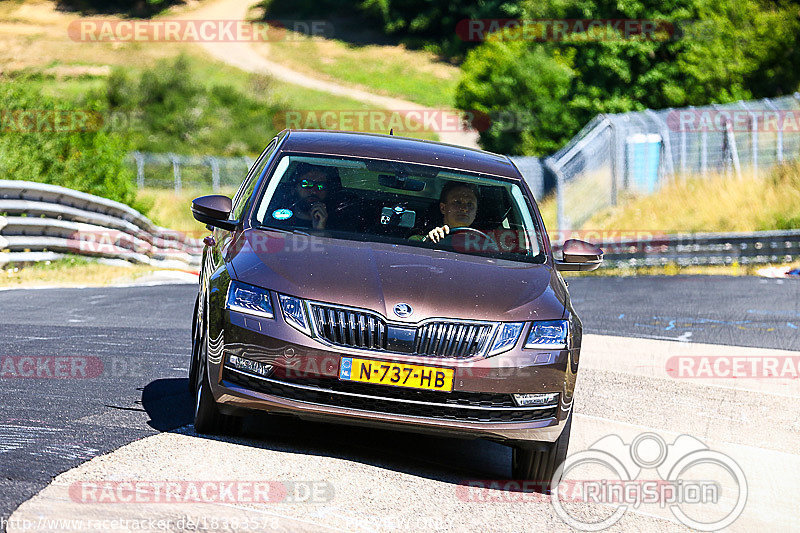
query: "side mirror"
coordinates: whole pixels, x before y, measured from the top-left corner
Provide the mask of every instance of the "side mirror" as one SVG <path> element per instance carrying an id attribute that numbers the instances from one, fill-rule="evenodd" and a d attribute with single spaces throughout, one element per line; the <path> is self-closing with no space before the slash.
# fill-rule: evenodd
<path id="1" fill-rule="evenodd" d="M 238 221 L 234 221 L 228 220 L 232 206 L 232 202 L 230 198 L 222 195 L 210 195 L 201 197 L 192 200 L 192 213 L 195 219 L 211 226 L 231 231 L 236 228 Z"/>
<path id="2" fill-rule="evenodd" d="M 591 271 L 597 269 L 601 264 L 603 260 L 603 250 L 594 245 L 580 240 L 571 239 L 564 242 L 562 249 L 562 261 L 556 260 L 556 268 L 560 271 Z"/>

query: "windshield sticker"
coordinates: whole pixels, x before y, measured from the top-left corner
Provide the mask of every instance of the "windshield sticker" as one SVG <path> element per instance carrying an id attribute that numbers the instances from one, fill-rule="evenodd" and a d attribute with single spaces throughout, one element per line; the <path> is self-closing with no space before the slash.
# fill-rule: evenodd
<path id="1" fill-rule="evenodd" d="M 293 212 L 288 209 L 276 209 L 272 214 L 273 218 L 279 220 L 287 220 L 293 216 Z"/>

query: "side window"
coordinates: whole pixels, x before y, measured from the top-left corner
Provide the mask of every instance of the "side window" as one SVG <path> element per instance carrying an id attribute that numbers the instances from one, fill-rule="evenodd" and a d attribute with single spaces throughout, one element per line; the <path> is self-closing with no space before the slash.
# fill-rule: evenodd
<path id="1" fill-rule="evenodd" d="M 277 141 L 273 140 L 264 151 L 259 158 L 254 164 L 241 186 L 233 201 L 233 205 L 229 219 L 232 220 L 239 220 L 247 204 L 248 199 L 252 196 L 253 191 L 263 170 L 277 146 Z"/>

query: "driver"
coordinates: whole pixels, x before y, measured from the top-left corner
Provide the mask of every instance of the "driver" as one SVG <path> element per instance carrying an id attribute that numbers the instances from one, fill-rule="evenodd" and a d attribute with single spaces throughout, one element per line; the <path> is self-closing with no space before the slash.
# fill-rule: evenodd
<path id="1" fill-rule="evenodd" d="M 443 225 L 430 230 L 427 235 L 427 239 L 437 243 L 450 233 L 452 228 L 469 227 L 475 220 L 477 212 L 479 192 L 475 185 L 461 182 L 449 181 L 442 189 L 440 197 L 440 210 L 443 216 Z"/>

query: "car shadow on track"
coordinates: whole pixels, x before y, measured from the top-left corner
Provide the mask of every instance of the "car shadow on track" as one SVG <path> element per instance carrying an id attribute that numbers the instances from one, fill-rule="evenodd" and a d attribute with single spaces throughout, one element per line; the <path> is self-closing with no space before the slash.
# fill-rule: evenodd
<path id="1" fill-rule="evenodd" d="M 455 439 L 378 429 L 304 421 L 293 417 L 257 414 L 246 417 L 241 431 L 236 436 L 211 436 L 195 434 L 193 426 L 193 399 L 188 392 L 188 379 L 158 379 L 148 384 L 142 392 L 142 404 L 150 418 L 148 425 L 161 432 L 176 431 L 203 439 L 212 439 L 280 452 L 345 459 L 395 471 L 459 485 L 470 479 L 507 479 L 510 472 L 510 448 L 490 441 Z"/>

